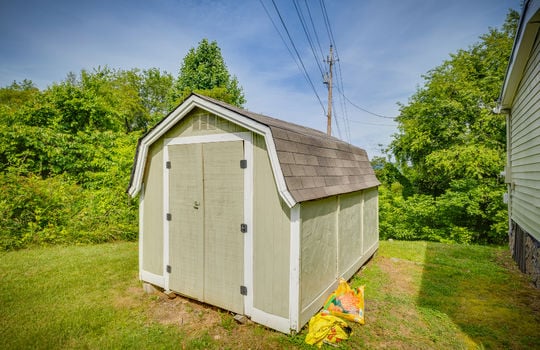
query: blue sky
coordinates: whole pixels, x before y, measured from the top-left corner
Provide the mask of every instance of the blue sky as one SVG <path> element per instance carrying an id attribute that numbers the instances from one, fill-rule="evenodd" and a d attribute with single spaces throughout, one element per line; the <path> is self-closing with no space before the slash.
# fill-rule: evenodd
<path id="1" fill-rule="evenodd" d="M 228 1 L 194 0 L 116 1 L 112 0 L 46 1 L 0 1 L 0 86 L 5 86 L 16 80 L 30 79 L 41 89 L 66 78 L 67 73 L 104 66 L 124 69 L 157 67 L 176 76 L 183 58 L 191 47 L 195 47 L 202 38 L 217 41 L 231 74 L 236 75 L 245 92 L 247 109 L 324 131 L 326 127 L 325 113 L 312 88 L 293 59 L 263 8 L 264 4 L 284 37 L 288 40 L 271 0 Z M 383 116 L 394 117 L 399 113 L 398 103 L 407 103 L 408 99 L 423 83 L 422 74 L 437 66 L 459 49 L 466 49 L 491 27 L 501 26 L 510 7 L 519 11 L 520 0 L 324 0 L 339 59 L 337 83 L 350 101 L 363 108 Z M 397 129 L 393 119 L 377 117 L 358 109 L 343 99 L 341 94 L 334 89 L 334 108 L 339 126 L 333 125 L 334 135 L 365 149 L 371 157 L 380 155 L 380 145 L 388 145 Z M 327 103 L 327 91 L 300 22 L 292 0 L 274 0 L 280 12 L 324 107 Z M 308 4 L 322 49 L 327 56 L 330 43 L 319 0 L 296 0 L 300 10 L 306 17 Z"/>

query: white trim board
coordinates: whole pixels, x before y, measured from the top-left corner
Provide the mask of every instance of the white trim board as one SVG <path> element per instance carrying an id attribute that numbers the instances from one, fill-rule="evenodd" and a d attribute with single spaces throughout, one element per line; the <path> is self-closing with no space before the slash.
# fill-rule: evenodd
<path id="1" fill-rule="evenodd" d="M 141 280 L 145 282 L 147 282 L 159 287 L 166 289 L 165 286 L 166 281 L 165 280 L 165 276 L 156 275 L 156 274 L 143 270 L 141 270 Z"/>
<path id="2" fill-rule="evenodd" d="M 297 331 L 300 330 L 299 324 L 300 310 L 300 245 L 301 220 L 300 214 L 301 204 L 296 204 L 291 210 L 290 215 L 291 219 L 290 230 L 290 249 L 289 288 L 289 311 L 290 329 Z"/>

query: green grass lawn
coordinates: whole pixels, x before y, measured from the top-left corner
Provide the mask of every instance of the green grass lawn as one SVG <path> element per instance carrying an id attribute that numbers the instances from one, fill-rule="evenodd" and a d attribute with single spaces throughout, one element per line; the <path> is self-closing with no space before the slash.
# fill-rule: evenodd
<path id="1" fill-rule="evenodd" d="M 237 325 L 226 312 L 182 298 L 169 299 L 162 296 L 144 294 L 137 276 L 137 260 L 138 248 L 135 242 L 87 246 L 56 247 L 25 250 L 0 254 L 0 349 L 40 349 L 63 348 L 116 349 L 122 348 L 161 349 L 222 349 L 249 348 L 253 349 L 312 348 L 302 343 L 307 329 L 294 336 L 286 336 L 255 324 Z M 353 325 L 354 334 L 340 346 L 345 349 L 371 348 L 406 349 L 443 349 L 480 348 L 523 349 L 540 348 L 540 291 L 533 289 L 526 277 L 517 272 L 506 248 L 438 244 L 433 242 L 382 242 L 378 253 L 351 281 L 352 286 L 365 285 L 366 325 Z"/>

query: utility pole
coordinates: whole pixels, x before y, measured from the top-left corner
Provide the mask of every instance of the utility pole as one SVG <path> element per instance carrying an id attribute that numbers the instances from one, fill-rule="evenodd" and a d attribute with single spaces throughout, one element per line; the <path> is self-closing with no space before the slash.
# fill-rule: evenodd
<path id="1" fill-rule="evenodd" d="M 330 53 L 326 61 L 329 65 L 329 72 L 326 78 L 324 83 L 327 84 L 328 90 L 328 100 L 327 121 L 327 134 L 331 136 L 332 113 L 332 68 L 334 63 L 333 52 L 333 47 L 334 46 L 330 45 Z"/>

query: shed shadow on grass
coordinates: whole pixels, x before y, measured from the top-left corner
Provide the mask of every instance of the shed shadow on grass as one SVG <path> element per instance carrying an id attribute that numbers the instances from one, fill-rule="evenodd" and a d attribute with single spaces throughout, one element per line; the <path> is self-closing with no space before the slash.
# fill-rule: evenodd
<path id="1" fill-rule="evenodd" d="M 538 348 L 540 343 L 540 291 L 533 288 L 526 278 L 517 270 L 510 257 L 507 249 L 476 246 L 450 245 L 435 243 L 427 243 L 421 284 L 417 304 L 426 321 L 435 332 L 442 331 L 436 327 L 441 319 L 449 319 L 463 336 L 462 341 L 470 348 Z"/>

